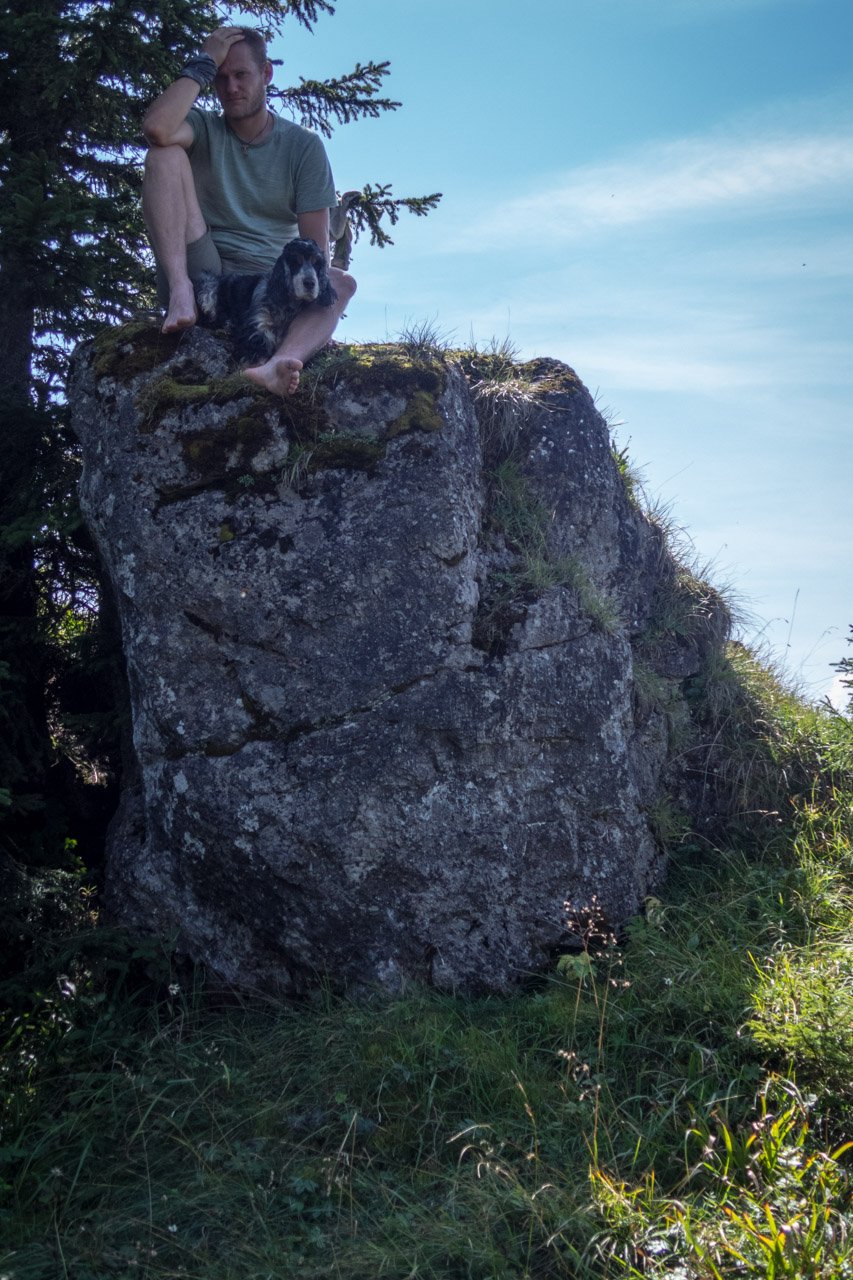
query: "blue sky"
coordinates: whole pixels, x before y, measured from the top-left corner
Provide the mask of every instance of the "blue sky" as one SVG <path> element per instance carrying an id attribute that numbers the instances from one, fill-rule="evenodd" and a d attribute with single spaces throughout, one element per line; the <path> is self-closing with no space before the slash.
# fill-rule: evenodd
<path id="1" fill-rule="evenodd" d="M 759 636 L 815 698 L 830 691 L 853 616 L 852 526 L 853 254 L 853 3 L 849 0 L 532 0 L 525 5 L 497 0 L 338 0 L 336 16 L 322 18 L 311 35 L 293 23 L 273 48 L 278 84 L 344 73 L 359 60 L 391 60 L 386 93 L 404 104 L 395 114 L 339 128 L 328 146 L 339 190 L 390 180 L 398 196 L 443 191 L 441 207 L 426 219 L 403 218 L 394 232 L 395 247 L 379 251 L 360 241 L 352 263 L 360 291 L 338 336 L 351 340 L 383 339 L 426 319 L 461 343 L 510 337 L 525 358 L 546 354 L 567 361 L 618 420 L 617 439 L 644 468 L 647 491 L 670 508 L 717 581 L 730 583 L 753 620 L 744 637 Z"/>

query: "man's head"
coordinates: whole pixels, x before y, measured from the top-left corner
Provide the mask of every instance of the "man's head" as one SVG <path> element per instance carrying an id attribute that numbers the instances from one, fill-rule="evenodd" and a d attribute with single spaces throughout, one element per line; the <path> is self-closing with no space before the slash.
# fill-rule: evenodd
<path id="1" fill-rule="evenodd" d="M 266 42 L 260 32 L 254 29 L 246 27 L 241 27 L 243 34 L 243 41 L 249 48 L 255 61 L 260 68 L 264 68 L 268 61 Z"/>
<path id="2" fill-rule="evenodd" d="M 214 81 L 214 87 L 221 103 L 226 119 L 235 121 L 250 117 L 263 110 L 266 100 L 266 87 L 272 76 L 272 67 L 267 57 L 265 42 L 259 32 L 244 27 L 244 38 L 231 45 L 227 56 L 219 68 Z"/>

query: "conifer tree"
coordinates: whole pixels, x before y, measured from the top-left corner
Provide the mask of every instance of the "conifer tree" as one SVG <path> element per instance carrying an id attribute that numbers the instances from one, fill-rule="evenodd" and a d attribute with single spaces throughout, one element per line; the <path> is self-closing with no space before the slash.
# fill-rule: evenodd
<path id="1" fill-rule="evenodd" d="M 249 0 L 236 11 L 210 0 L 112 0 L 107 5 L 76 0 L 8 0 L 0 14 L 0 402 L 0 836 L 14 855 L 28 862 L 51 858 L 62 838 L 63 817 L 56 776 L 61 768 L 49 706 L 74 648 L 68 639 L 83 611 L 97 617 L 97 569 L 75 506 L 76 449 L 67 431 L 62 385 L 73 345 L 153 299 L 151 268 L 140 210 L 142 119 L 148 107 L 214 27 L 247 18 L 272 37 L 289 18 L 309 28 L 335 8 L 331 0 Z M 298 120 L 328 135 L 335 124 L 377 116 L 400 105 L 379 95 L 389 64 L 368 62 L 329 82 L 307 80 L 272 93 Z M 435 205 L 439 195 L 397 200 L 388 187 L 367 185 L 350 214 L 357 230 L 368 230 L 374 244 L 389 242 L 381 218 L 393 224 L 404 207 L 419 215 Z"/>
<path id="2" fill-rule="evenodd" d="M 831 664 L 839 674 L 841 683 L 845 688 L 848 698 L 847 714 L 853 715 L 853 655 L 842 658 L 838 663 Z M 851 624 L 847 642 L 853 645 L 853 624 Z"/>

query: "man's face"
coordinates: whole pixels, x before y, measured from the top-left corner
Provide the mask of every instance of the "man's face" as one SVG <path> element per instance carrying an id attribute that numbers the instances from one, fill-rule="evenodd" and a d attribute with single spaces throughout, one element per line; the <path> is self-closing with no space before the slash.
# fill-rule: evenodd
<path id="1" fill-rule="evenodd" d="M 258 67 L 247 42 L 239 41 L 231 46 L 226 58 L 219 68 L 214 80 L 214 86 L 227 119 L 236 121 L 255 115 L 264 108 L 266 96 L 266 86 L 270 78 L 271 68 L 269 63 Z"/>

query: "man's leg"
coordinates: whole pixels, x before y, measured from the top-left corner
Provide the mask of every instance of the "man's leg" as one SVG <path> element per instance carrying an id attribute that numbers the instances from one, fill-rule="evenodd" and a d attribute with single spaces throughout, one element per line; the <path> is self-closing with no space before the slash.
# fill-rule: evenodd
<path id="1" fill-rule="evenodd" d="M 186 245 L 205 236 L 207 228 L 198 203 L 188 157 L 183 148 L 173 145 L 149 148 L 146 158 L 142 203 L 144 217 L 156 256 L 168 280 L 170 293 L 169 304 L 161 331 L 168 332 L 190 327 L 196 322 L 197 314 L 192 284 L 187 273 Z"/>
<path id="2" fill-rule="evenodd" d="M 248 378 L 272 392 L 282 396 L 292 394 L 296 389 L 303 364 L 328 341 L 356 290 L 356 282 L 348 273 L 336 268 L 329 268 L 330 280 L 337 294 L 337 299 L 331 307 L 309 306 L 294 320 L 281 346 L 266 363 L 243 371 Z"/>

